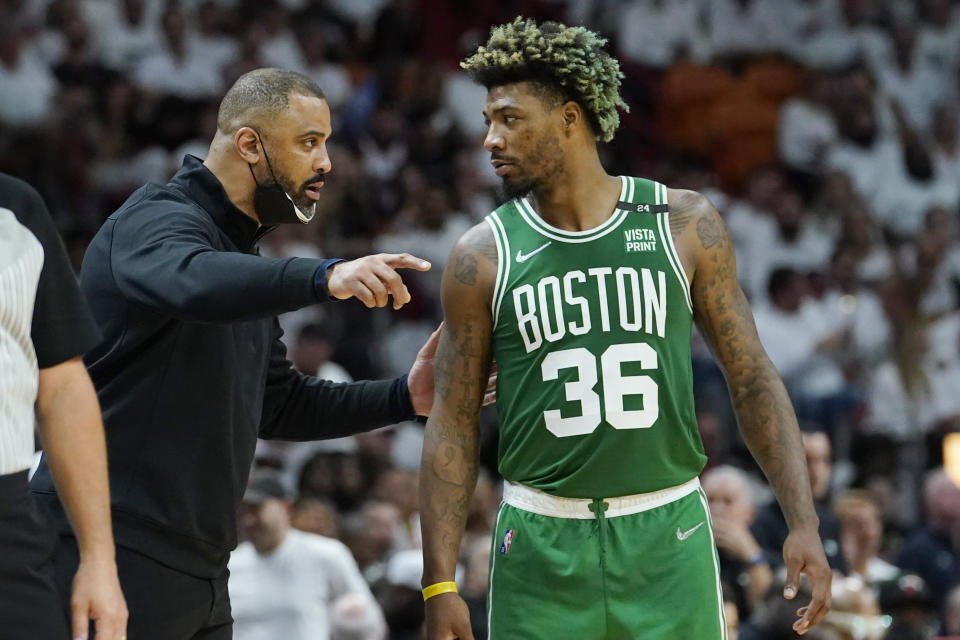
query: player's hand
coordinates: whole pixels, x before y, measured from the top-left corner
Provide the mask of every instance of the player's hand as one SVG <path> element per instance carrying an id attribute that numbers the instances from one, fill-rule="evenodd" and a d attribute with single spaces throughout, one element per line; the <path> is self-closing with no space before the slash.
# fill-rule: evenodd
<path id="1" fill-rule="evenodd" d="M 474 636 L 470 625 L 468 608 L 464 600 L 457 593 L 444 593 L 431 598 L 425 603 L 427 640 L 452 640 L 456 638 L 460 640 L 474 640 Z"/>
<path id="2" fill-rule="evenodd" d="M 82 561 L 74 577 L 71 600 L 72 635 L 74 639 L 87 639 L 90 622 L 94 622 L 97 640 L 125 640 L 128 611 L 118 580 L 115 562 L 90 562 Z"/>
<path id="3" fill-rule="evenodd" d="M 326 284 L 329 295 L 340 300 L 355 297 L 369 308 L 386 306 L 389 296 L 393 296 L 393 309 L 399 309 L 412 298 L 396 269 L 409 268 L 421 271 L 428 271 L 431 263 L 406 253 L 402 254 L 380 254 L 369 256 L 346 262 L 337 263 L 328 268 Z"/>
<path id="4" fill-rule="evenodd" d="M 830 610 L 832 573 L 827 561 L 817 529 L 812 527 L 793 529 L 784 543 L 783 552 L 787 575 L 784 591 L 784 598 L 793 599 L 798 594 L 800 573 L 805 573 L 809 577 L 812 587 L 812 597 L 809 604 L 797 610 L 797 615 L 801 617 L 793 625 L 793 629 L 801 636 L 822 620 Z"/>
<path id="5" fill-rule="evenodd" d="M 432 405 L 434 393 L 434 363 L 436 351 L 443 328 L 443 322 L 438 327 L 430 336 L 419 351 L 408 375 L 408 385 L 414 410 L 417 415 L 429 416 Z M 496 401 L 497 366 L 495 362 L 491 366 L 489 377 L 483 400 L 483 407 Z"/>

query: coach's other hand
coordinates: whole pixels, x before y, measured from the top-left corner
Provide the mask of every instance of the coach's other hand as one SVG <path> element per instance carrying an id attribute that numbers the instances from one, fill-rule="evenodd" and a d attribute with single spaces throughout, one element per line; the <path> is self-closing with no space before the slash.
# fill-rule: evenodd
<path id="1" fill-rule="evenodd" d="M 464 600 L 456 593 L 444 593 L 428 599 L 425 604 L 427 637 L 428 640 L 475 640 L 470 624 L 468 608 Z"/>
<path id="2" fill-rule="evenodd" d="M 71 601 L 72 635 L 74 639 L 87 639 L 90 622 L 94 622 L 95 636 L 97 640 L 125 640 L 128 611 L 117 577 L 116 565 L 113 560 L 86 560 L 82 557 L 73 582 Z"/>
<path id="3" fill-rule="evenodd" d="M 330 296 L 341 300 L 355 297 L 369 308 L 386 306 L 389 296 L 393 296 L 393 309 L 399 309 L 412 298 L 396 269 L 409 268 L 421 271 L 428 271 L 431 263 L 406 253 L 402 254 L 378 254 L 332 265 L 327 272 L 327 289 Z"/>
<path id="4" fill-rule="evenodd" d="M 800 573 L 805 573 L 809 577 L 812 588 L 812 597 L 809 605 L 797 609 L 797 615 L 801 617 L 793 624 L 793 628 L 798 634 L 803 635 L 822 620 L 830 610 L 832 573 L 825 556 L 821 541 L 816 527 L 806 527 L 792 530 L 784 543 L 783 552 L 787 575 L 784 591 L 784 597 L 791 600 L 798 594 Z"/>
<path id="5" fill-rule="evenodd" d="M 431 334 L 418 353 L 408 375 L 408 386 L 410 393 L 412 406 L 416 414 L 422 416 L 429 416 L 434 398 L 435 384 L 434 362 L 439 340 L 444 325 L 442 321 L 437 329 Z M 497 363 L 492 362 L 482 403 L 485 406 L 496 402 Z"/>

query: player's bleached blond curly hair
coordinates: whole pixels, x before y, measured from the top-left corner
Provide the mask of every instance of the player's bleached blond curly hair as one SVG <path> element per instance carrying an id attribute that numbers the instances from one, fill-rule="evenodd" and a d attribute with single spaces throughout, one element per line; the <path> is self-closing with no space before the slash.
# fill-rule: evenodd
<path id="1" fill-rule="evenodd" d="M 488 88 L 523 81 L 534 83 L 564 99 L 573 100 L 581 106 L 595 134 L 605 142 L 611 141 L 620 122 L 618 108 L 629 111 L 619 92 L 622 75 L 618 61 L 603 50 L 606 39 L 582 26 L 568 26 L 549 21 L 539 25 L 532 19 L 517 17 L 510 23 L 493 27 L 487 43 L 478 47 L 476 51 L 459 65 L 477 82 Z"/>

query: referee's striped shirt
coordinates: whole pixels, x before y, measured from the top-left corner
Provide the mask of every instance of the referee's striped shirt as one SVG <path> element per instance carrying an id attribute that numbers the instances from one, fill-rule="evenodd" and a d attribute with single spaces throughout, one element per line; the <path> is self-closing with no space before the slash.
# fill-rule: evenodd
<path id="1" fill-rule="evenodd" d="M 31 339 L 31 324 L 37 287 L 44 260 L 44 252 L 40 243 L 28 229 L 19 223 L 13 212 L 5 208 L 0 208 L 0 476 L 28 469 L 33 461 L 34 404 L 37 396 L 39 372 L 37 358 Z"/>

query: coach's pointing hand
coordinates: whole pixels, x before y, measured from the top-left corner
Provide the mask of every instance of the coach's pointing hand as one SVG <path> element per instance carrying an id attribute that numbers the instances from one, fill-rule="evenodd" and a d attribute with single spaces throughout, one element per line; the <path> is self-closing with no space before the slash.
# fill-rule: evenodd
<path id="1" fill-rule="evenodd" d="M 411 299 L 410 294 L 396 270 L 402 268 L 410 268 L 421 271 L 430 270 L 431 263 L 406 253 L 401 254 L 378 254 L 332 265 L 327 271 L 327 288 L 329 295 L 339 299 L 357 298 L 369 308 L 386 306 L 389 296 L 393 296 L 393 309 L 399 309 Z"/>

